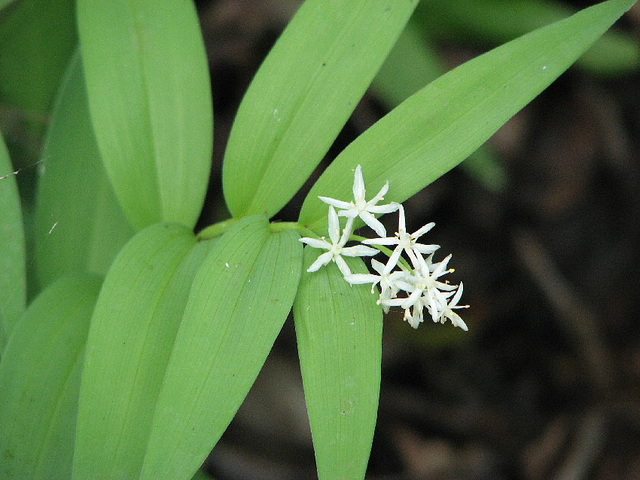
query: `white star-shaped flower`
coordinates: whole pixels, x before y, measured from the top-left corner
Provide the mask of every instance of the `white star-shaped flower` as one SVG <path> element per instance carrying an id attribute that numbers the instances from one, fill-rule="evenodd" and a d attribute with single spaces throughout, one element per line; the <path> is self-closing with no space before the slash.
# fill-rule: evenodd
<path id="1" fill-rule="evenodd" d="M 356 165 L 353 188 L 354 201 L 347 202 L 327 197 L 319 196 L 320 200 L 339 209 L 338 215 L 353 219 L 358 217 L 381 237 L 386 236 L 386 230 L 380 221 L 375 218 L 374 214 L 382 214 L 394 212 L 400 207 L 400 204 L 394 202 L 386 205 L 376 205 L 379 201 L 383 200 L 384 195 L 388 192 L 389 185 L 387 181 L 375 197 L 366 202 L 365 195 L 366 191 L 360 165 Z"/>
<path id="2" fill-rule="evenodd" d="M 425 225 L 412 234 L 406 233 L 406 226 L 404 210 L 401 205 L 399 208 L 399 227 L 394 237 L 368 239 L 363 241 L 362 244 L 383 245 L 396 245 L 396 246 L 386 265 L 385 271 L 388 273 L 396 266 L 401 254 L 404 249 L 415 268 L 418 268 L 419 263 L 417 253 L 424 254 L 430 254 L 436 251 L 440 247 L 437 245 L 426 245 L 417 243 L 418 238 L 433 228 L 436 224 L 432 222 Z"/>
<path id="3" fill-rule="evenodd" d="M 325 238 L 317 239 L 306 237 L 298 239 L 313 248 L 325 249 L 328 252 L 321 254 L 311 266 L 307 270 L 307 272 L 314 272 L 332 261 L 336 263 L 342 274 L 346 277 L 351 275 L 351 271 L 342 256 L 355 257 L 368 256 L 372 256 L 378 253 L 376 249 L 362 245 L 358 245 L 350 247 L 345 247 L 351 233 L 354 220 L 353 218 L 347 219 L 347 224 L 340 236 L 340 230 L 339 219 L 334 207 L 330 205 L 328 217 L 328 232 L 331 243 L 327 242 Z"/>
<path id="4" fill-rule="evenodd" d="M 468 308 L 470 305 L 457 305 L 462 295 L 463 287 L 462 281 L 451 301 L 447 303 L 441 311 L 440 322 L 443 323 L 448 319 L 452 322 L 453 325 L 462 329 L 465 331 L 469 331 L 467 325 L 457 313 L 453 311 L 453 309 Z"/>
<path id="5" fill-rule="evenodd" d="M 345 277 L 345 280 L 351 284 L 363 284 L 372 283 L 371 290 L 373 294 L 376 283 L 380 285 L 381 290 L 377 304 L 382 305 L 384 312 L 388 313 L 390 306 L 387 301 L 395 297 L 399 290 L 406 288 L 406 283 L 403 283 L 403 279 L 409 274 L 406 271 L 398 270 L 389 273 L 384 271 L 385 265 L 372 258 L 371 263 L 372 267 L 379 275 L 369 274 L 353 274 Z"/>

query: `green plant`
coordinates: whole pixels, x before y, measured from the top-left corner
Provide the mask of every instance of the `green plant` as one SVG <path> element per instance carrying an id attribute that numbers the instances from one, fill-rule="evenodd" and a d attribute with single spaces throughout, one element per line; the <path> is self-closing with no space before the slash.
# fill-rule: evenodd
<path id="1" fill-rule="evenodd" d="M 454 69 L 411 96 L 342 151 L 310 189 L 296 222 L 268 222 L 292 198 L 318 165 L 374 77 L 416 7 L 416 0 L 305 1 L 267 57 L 242 102 L 227 146 L 223 167 L 223 192 L 231 217 L 193 234 L 208 184 L 213 124 L 206 58 L 192 1 L 77 0 L 79 51 L 73 54 L 60 87 L 40 162 L 45 169 L 38 180 L 34 231 L 26 229 L 35 251 L 27 256 L 16 179 L 3 144 L 0 148 L 0 262 L 0 340 L 4 344 L 0 364 L 0 468 L 3 478 L 191 478 L 225 430 L 251 386 L 292 308 L 319 478 L 364 478 L 376 419 L 380 377 L 383 308 L 402 306 L 410 323 L 417 327 L 425 307 L 434 320 L 450 320 L 461 327 L 466 325 L 453 311 L 463 289 L 436 280 L 446 272 L 448 259 L 431 263 L 432 246 L 405 248 L 432 226 L 406 234 L 400 204 L 469 156 L 508 119 L 558 77 L 633 4 L 633 0 L 610 0 L 526 35 Z M 359 256 L 377 253 L 375 244 L 399 264 L 401 279 L 390 281 L 377 298 L 363 282 L 377 283 Z M 367 241 L 349 234 L 364 222 L 385 237 L 373 215 L 395 211 L 400 214 L 398 237 Z M 424 279 L 435 282 L 438 292 L 423 297 Z M 372 267 L 393 276 L 394 261 Z M 363 185 L 381 193 L 367 203 Z M 362 240 L 369 247 L 346 247 L 347 240 Z M 28 281 L 36 297 L 26 308 Z M 394 297 L 398 285 L 408 291 L 405 298 Z M 335 208 L 347 219 L 343 228 Z M 384 194 L 388 207 L 376 205 Z M 328 248 L 323 258 L 314 247 Z M 341 258 L 348 248 L 355 258 Z M 327 231 L 332 243 L 320 239 Z"/>

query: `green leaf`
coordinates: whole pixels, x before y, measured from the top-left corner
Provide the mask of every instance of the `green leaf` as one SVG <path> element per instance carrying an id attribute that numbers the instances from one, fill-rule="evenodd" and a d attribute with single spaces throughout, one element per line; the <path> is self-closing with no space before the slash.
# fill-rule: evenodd
<path id="1" fill-rule="evenodd" d="M 352 0 L 346 3 L 327 0 L 307 0 L 300 8 L 262 65 L 244 97 L 231 132 L 223 165 L 223 189 L 228 208 L 234 217 L 265 212 L 271 217 L 288 202 L 308 178 L 329 148 L 358 102 L 406 23 L 417 2 L 413 0 Z"/>
<path id="2" fill-rule="evenodd" d="M 4 479 L 53 479 L 68 480 L 71 475 L 78 396 L 83 353 L 92 311 L 100 288 L 101 278 L 86 274 L 65 277 L 54 283 L 36 298 L 16 327 L 0 364 L 0 466 L 0 477 Z"/>
<path id="3" fill-rule="evenodd" d="M 13 168 L 3 138 L 0 132 L 0 178 L 0 210 L 0 356 L 6 342 L 12 331 L 14 326 L 25 310 L 26 294 L 25 241 L 19 195 Z"/>
<path id="4" fill-rule="evenodd" d="M 470 40 L 475 45 L 497 45 L 511 40 L 528 32 L 571 15 L 575 11 L 562 2 L 543 0 L 511 0 L 507 2 L 500 0 L 465 0 L 452 2 L 448 0 L 431 0 L 421 4 L 416 13 L 426 31 L 438 38 Z M 616 31 L 606 32 L 577 62 L 575 66 L 599 75 L 617 75 L 635 70 L 640 66 L 640 45 L 637 39 L 632 35 Z"/>
<path id="5" fill-rule="evenodd" d="M 357 164 L 361 164 L 367 188 L 374 193 L 388 180 L 391 186 L 386 200 L 402 202 L 448 171 L 472 153 L 512 116 L 550 84 L 565 70 L 635 2 L 631 0 L 612 0 L 584 10 L 565 20 L 535 31 L 472 60 L 449 72 L 425 87 L 383 118 L 348 146 L 331 164 L 312 188 L 303 205 L 299 221 L 317 231 L 323 232 L 326 225 L 326 205 L 316 199 L 318 195 L 341 199 L 351 199 L 352 171 Z"/>
<path id="6" fill-rule="evenodd" d="M 22 0 L 1 13 L 6 16 L 0 24 L 0 99 L 21 109 L 28 115 L 47 112 L 63 75 L 69 58 L 77 42 L 74 18 L 74 0 Z M 0 2 L 0 8 L 9 2 Z"/>
<path id="7" fill-rule="evenodd" d="M 133 234 L 133 230 L 123 213 L 114 194 L 101 161 L 90 122 L 80 56 L 76 53 L 71 61 L 54 109 L 42 155 L 43 173 L 39 179 L 37 195 L 35 244 L 37 273 L 41 287 L 69 271 L 88 271 L 105 275 L 116 254 Z"/>
<path id="8" fill-rule="evenodd" d="M 370 88 L 389 110 L 394 108 L 427 84 L 441 75 L 444 71 L 440 60 L 430 46 L 427 38 L 420 30 L 412 18 L 394 46 L 377 75 Z M 482 146 L 463 163 L 463 168 L 489 190 L 495 192 L 504 190 L 507 183 L 507 176 L 506 172 L 487 147 Z"/>
<path id="9" fill-rule="evenodd" d="M 205 459 L 232 419 L 258 374 L 290 310 L 299 280 L 302 261 L 302 245 L 292 230 L 270 234 L 266 217 L 262 214 L 241 219 L 222 237 L 204 261 L 194 281 L 156 408 L 151 435 L 143 469 L 142 479 L 189 479 Z"/>
<path id="10" fill-rule="evenodd" d="M 137 230 L 159 221 L 177 222 L 193 227 L 199 215 L 207 188 L 210 168 L 212 144 L 212 110 L 207 62 L 195 7 L 191 0 L 79 0 L 77 7 L 78 24 L 91 116 L 98 144 L 109 178 L 128 218 Z"/>
<path id="11" fill-rule="evenodd" d="M 336 265 L 332 263 L 316 272 L 303 274 L 294 304 L 294 319 L 305 395 L 314 444 L 319 479 L 363 479 L 366 471 L 376 420 L 380 383 L 382 333 L 382 310 L 376 303 L 376 297 L 366 285 L 350 285 L 345 281 Z M 369 273 L 362 260 L 345 258 L 353 273 Z M 318 250 L 306 247 L 304 257 L 304 270 L 318 257 Z"/>
<path id="12" fill-rule="evenodd" d="M 142 231 L 131 240 L 117 257 L 106 278 L 95 308 L 88 340 L 81 385 L 73 479 L 102 478 L 132 479 L 139 477 L 152 419 L 154 407 L 184 309 L 193 278 L 209 246 L 207 242 L 196 245 L 195 237 L 185 226 L 174 224 L 157 224 Z"/>

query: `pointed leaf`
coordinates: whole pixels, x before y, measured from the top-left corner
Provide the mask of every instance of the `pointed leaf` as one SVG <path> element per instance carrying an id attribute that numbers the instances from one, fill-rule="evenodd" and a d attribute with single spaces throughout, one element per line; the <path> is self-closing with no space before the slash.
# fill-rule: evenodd
<path id="1" fill-rule="evenodd" d="M 212 145 L 212 111 L 207 62 L 195 7 L 191 0 L 79 0 L 77 7 L 78 26 L 87 86 L 90 110 L 98 144 L 107 172 L 122 206 L 132 224 L 138 229 L 159 221 L 174 221 L 193 227 L 199 215 L 208 183 Z"/>
<path id="2" fill-rule="evenodd" d="M 270 233 L 265 215 L 257 215 L 241 219 L 220 239 L 203 263 L 195 278 L 164 381 L 156 409 L 151 435 L 144 465 L 142 479 L 170 478 L 175 479 L 189 479 L 205 459 L 232 419 L 258 374 L 290 310 L 299 280 L 302 258 L 302 245 L 296 232 Z"/>
<path id="3" fill-rule="evenodd" d="M 399 38 L 371 85 L 371 89 L 387 108 L 392 109 L 407 98 L 444 73 L 441 60 L 430 47 L 428 39 L 412 18 Z M 474 177 L 488 189 L 497 192 L 503 190 L 507 182 L 507 173 L 488 148 L 482 145 L 463 164 L 465 171 Z"/>
<path id="4" fill-rule="evenodd" d="M 462 65 L 439 78 L 408 99 L 369 129 L 345 149 L 332 163 L 313 187 L 304 202 L 299 221 L 317 231 L 323 231 L 326 223 L 326 206 L 316 198 L 319 195 L 342 199 L 351 198 L 352 170 L 357 164 L 361 164 L 367 187 L 375 192 L 388 180 L 391 186 L 386 200 L 402 202 L 462 161 L 483 143 L 504 123 L 559 76 L 566 69 L 635 2 L 631 0 L 612 0 L 584 10 L 567 19 L 536 31 L 495 49 Z"/>
<path id="5" fill-rule="evenodd" d="M 16 323 L 25 310 L 26 292 L 25 249 L 25 241 L 19 195 L 13 168 L 3 138 L 0 132 L 0 187 L 0 346 L 0 354 Z"/>
<path id="6" fill-rule="evenodd" d="M 286 204 L 304 183 L 325 154 L 355 107 L 417 4 L 416 0 L 352 0 L 345 2 L 326 0 L 308 0 L 301 7 L 265 60 L 244 97 L 229 139 L 223 165 L 223 187 L 228 208 L 234 217 L 265 212 L 271 217 Z"/>
<path id="7" fill-rule="evenodd" d="M 294 319 L 305 395 L 314 444 L 319 479 L 363 479 L 366 471 L 376 421 L 380 383 L 382 328 L 382 310 L 376 303 L 376 297 L 366 285 L 348 285 L 336 265 L 332 263 L 316 272 L 303 274 L 294 304 Z M 362 260 L 346 258 L 353 273 L 369 273 Z M 318 250 L 305 247 L 304 270 L 317 258 Z"/>
<path id="8" fill-rule="evenodd" d="M 54 109 L 41 158 L 44 170 L 39 180 L 37 195 L 35 246 L 38 278 L 41 286 L 70 271 L 88 271 L 105 275 L 116 254 L 133 234 L 133 230 L 123 213 L 114 194 L 101 161 L 90 122 L 80 57 L 77 52 L 71 60 Z"/>
<path id="9" fill-rule="evenodd" d="M 76 449 L 74 460 L 74 479 L 100 478 L 139 478 L 143 458 L 156 400 L 194 275 L 209 245 L 205 241 L 196 246 L 195 236 L 185 227 L 175 224 L 157 224 L 142 231 L 131 240 L 117 257 L 105 280 L 92 319 L 85 358 L 79 404 Z"/>
<path id="10" fill-rule="evenodd" d="M 0 479 L 53 479 L 68 480 L 71 475 L 79 387 L 83 353 L 92 311 L 102 282 L 99 277 L 85 274 L 64 277 L 47 288 L 32 304 L 16 327 L 0 364 Z"/>

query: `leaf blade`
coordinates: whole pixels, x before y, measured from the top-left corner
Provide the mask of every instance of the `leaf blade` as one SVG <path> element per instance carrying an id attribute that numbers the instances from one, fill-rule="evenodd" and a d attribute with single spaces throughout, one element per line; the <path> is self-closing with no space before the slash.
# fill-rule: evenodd
<path id="1" fill-rule="evenodd" d="M 316 195 L 322 195 L 337 198 L 350 198 L 351 176 L 348 172 L 361 163 L 367 186 L 375 191 L 388 180 L 391 186 L 387 199 L 402 202 L 462 161 L 485 141 L 507 120 L 550 84 L 633 4 L 635 0 L 611 0 L 584 10 L 569 18 L 528 34 L 472 60 L 449 72 L 425 87 L 378 122 L 347 147 L 331 164 L 312 188 L 303 205 L 298 221 L 317 231 L 322 231 L 326 224 L 324 207 Z"/>
<path id="2" fill-rule="evenodd" d="M 375 297 L 365 285 L 349 286 L 334 263 L 315 272 L 303 274 L 294 305 L 294 319 L 305 395 L 313 439 L 319 478 L 364 478 L 369 456 L 376 421 L 380 383 L 382 332 L 382 310 L 375 302 Z M 346 258 L 353 273 L 364 273 L 368 271 L 362 260 Z M 317 250 L 305 247 L 304 268 L 308 268 L 317 256 Z"/>
<path id="3" fill-rule="evenodd" d="M 223 189 L 228 208 L 234 217 L 266 212 L 270 218 L 289 201 L 309 176 L 326 152 L 360 99 L 416 5 L 416 1 L 356 0 L 348 2 L 335 2 L 324 0 L 309 0 L 302 5 L 264 62 L 244 97 L 231 132 L 223 165 Z"/>
<path id="4" fill-rule="evenodd" d="M 80 0 L 77 5 L 78 25 L 92 120 L 101 154 L 115 191 L 131 223 L 138 229 L 160 221 L 177 222 L 193 227 L 199 215 L 207 188 L 212 148 L 212 111 L 207 62 L 194 4 L 188 0 L 178 0 L 174 2 L 133 0 Z"/>
<path id="5" fill-rule="evenodd" d="M 152 479 L 164 475 L 171 478 L 190 478 L 222 434 L 253 383 L 290 310 L 300 274 L 302 247 L 295 232 L 269 233 L 266 217 L 257 215 L 242 219 L 225 234 L 205 260 L 195 279 L 157 405 L 150 441 L 141 478 Z M 174 440 L 172 444 L 165 442 L 168 435 Z"/>
<path id="6" fill-rule="evenodd" d="M 97 302 L 87 342 L 79 401 L 77 435 L 73 478 L 138 478 L 147 441 L 154 405 L 193 277 L 207 246 L 203 242 L 197 246 L 194 235 L 185 226 L 174 224 L 158 224 L 147 228 L 134 237 L 124 248 L 109 271 Z"/>
<path id="7" fill-rule="evenodd" d="M 42 288 L 56 278 L 71 271 L 87 271 L 105 275 L 113 259 L 134 232 L 119 205 L 102 164 L 90 122 L 80 56 L 77 51 L 69 64 L 52 116 L 41 158 L 44 170 L 38 181 L 36 204 L 36 233 L 35 238 L 36 264 L 39 283 Z"/>
<path id="8" fill-rule="evenodd" d="M 94 275 L 82 274 L 61 278 L 36 298 L 16 327 L 0 364 L 0 450 L 0 477 L 5 478 L 37 478 L 70 479 L 82 358 L 91 315 L 102 279 Z"/>

